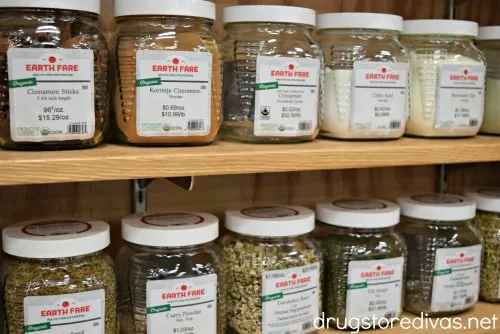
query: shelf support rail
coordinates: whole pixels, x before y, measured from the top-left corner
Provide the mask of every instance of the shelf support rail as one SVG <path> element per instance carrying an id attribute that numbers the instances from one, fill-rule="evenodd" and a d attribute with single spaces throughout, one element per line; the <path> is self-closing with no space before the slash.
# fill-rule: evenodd
<path id="1" fill-rule="evenodd" d="M 133 213 L 143 213 L 147 212 L 147 197 L 148 199 L 147 189 L 150 184 L 157 179 L 138 179 L 132 180 L 132 200 L 133 198 L 132 209 Z M 170 177 L 165 179 L 171 182 L 181 188 L 187 191 L 191 191 L 194 187 L 194 179 L 193 175 L 188 177 Z"/>

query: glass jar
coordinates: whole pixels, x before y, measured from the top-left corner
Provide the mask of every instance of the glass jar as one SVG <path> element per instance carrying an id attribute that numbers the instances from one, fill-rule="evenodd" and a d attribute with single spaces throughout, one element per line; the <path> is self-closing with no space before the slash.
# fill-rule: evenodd
<path id="1" fill-rule="evenodd" d="M 122 140 L 129 144 L 144 145 L 199 145 L 212 143 L 216 137 L 222 121 L 222 54 L 220 46 L 211 30 L 215 17 L 215 4 L 201 0 L 149 0 L 146 6 L 137 0 L 117 0 L 115 4 L 115 14 L 118 24 L 116 51 L 117 62 L 114 103 L 117 123 L 120 130 Z"/>
<path id="2" fill-rule="evenodd" d="M 410 88 L 410 114 L 405 133 L 409 135 L 428 137 L 462 137 L 473 136 L 477 134 L 482 123 L 484 110 L 485 61 L 480 51 L 475 46 L 472 39 L 478 35 L 478 26 L 476 22 L 450 20 L 412 20 L 404 22 L 402 42 L 410 51 L 412 63 L 412 70 Z"/>
<path id="3" fill-rule="evenodd" d="M 402 313 L 404 298 L 404 285 L 406 254 L 406 248 L 403 240 L 393 229 L 399 222 L 399 207 L 391 202 L 379 200 L 350 199 L 352 200 L 338 200 L 331 203 L 323 203 L 316 206 L 317 219 L 328 231 L 326 236 L 322 241 L 325 263 L 325 318 L 333 318 L 338 329 L 360 329 L 360 325 L 365 323 L 375 327 L 394 322 Z M 379 290 L 371 289 L 369 285 L 376 285 L 384 288 Z M 380 309 L 374 308 L 376 304 Z"/>
<path id="4" fill-rule="evenodd" d="M 477 205 L 477 213 L 473 224 L 480 230 L 483 237 L 484 254 L 481 273 L 480 298 L 488 302 L 500 302 L 500 188 L 485 188 L 467 192 L 466 195 L 476 201 Z"/>
<path id="5" fill-rule="evenodd" d="M 117 294 L 117 282 L 113 263 L 105 250 L 110 243 L 110 226 L 104 222 L 75 219 L 47 219 L 29 221 L 8 226 L 2 231 L 4 252 L 8 254 L 3 260 L 2 283 L 6 322 L 6 334 L 13 334 L 43 331 L 57 327 L 57 331 L 68 333 L 95 333 L 114 334 L 118 333 Z"/>
<path id="6" fill-rule="evenodd" d="M 224 68 L 225 95 L 223 133 L 225 139 L 259 143 L 279 143 L 309 141 L 314 139 L 318 133 L 318 119 L 321 109 L 322 65 L 323 61 L 321 49 L 310 34 L 316 22 L 315 11 L 306 8 L 287 6 L 239 6 L 224 8 L 223 21 L 227 35 L 223 42 L 225 63 Z"/>
<path id="7" fill-rule="evenodd" d="M 223 260 L 231 283 L 228 287 L 228 321 L 229 333 L 245 334 L 266 333 L 317 333 L 313 323 L 321 311 L 321 278 L 322 262 L 319 248 L 310 235 L 314 228 L 314 212 L 307 208 L 296 206 L 259 206 L 236 210 L 226 211 L 225 227 L 230 231 L 223 239 Z"/>
<path id="8" fill-rule="evenodd" d="M 403 28 L 403 18 L 395 15 L 368 13 L 333 13 L 318 15 L 318 30 L 316 35 L 325 55 L 325 87 L 324 112 L 320 127 L 322 136 L 345 139 L 392 139 L 399 138 L 403 135 L 408 115 L 408 100 L 410 57 L 408 52 L 397 39 Z"/>
<path id="9" fill-rule="evenodd" d="M 119 253 L 117 259 L 120 288 L 120 327 L 123 334 L 190 333 L 216 334 L 225 333 L 225 278 L 222 265 L 219 259 L 219 250 L 214 241 L 219 235 L 218 219 L 213 215 L 195 212 L 149 215 L 135 215 L 124 218 L 122 222 L 122 235 L 126 243 Z"/>
<path id="10" fill-rule="evenodd" d="M 401 223 L 397 229 L 405 240 L 408 250 L 408 268 L 407 273 L 405 310 L 418 315 L 433 317 L 449 316 L 461 313 L 471 309 L 478 301 L 482 252 L 482 238 L 480 233 L 471 223 L 475 215 L 476 203 L 465 197 L 443 194 L 431 194 L 429 195 L 420 195 L 398 199 L 402 214 Z"/>
<path id="11" fill-rule="evenodd" d="M 98 17 L 100 9 L 100 0 L 95 0 L 66 2 L 55 0 L 40 1 L 20 0 L 7 0 L 0 2 L 0 146 L 12 149 L 70 149 L 96 146 L 103 140 L 108 114 L 107 74 L 108 50 L 106 41 L 98 26 Z"/>
<path id="12" fill-rule="evenodd" d="M 500 134 L 500 26 L 493 26 L 489 27 L 481 27 L 479 30 L 479 37 L 477 43 L 479 48 L 483 53 L 486 59 L 487 64 L 486 89 L 484 119 L 481 127 L 480 132 L 490 134 Z"/>

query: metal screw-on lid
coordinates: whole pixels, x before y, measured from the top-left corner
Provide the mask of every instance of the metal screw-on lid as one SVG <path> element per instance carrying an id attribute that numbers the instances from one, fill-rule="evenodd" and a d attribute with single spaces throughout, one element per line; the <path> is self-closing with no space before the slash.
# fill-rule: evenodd
<path id="1" fill-rule="evenodd" d="M 33 8 L 56 9 L 71 10 L 89 12 L 99 14 L 100 12 L 100 0 L 0 0 L 0 8 Z"/>
<path id="2" fill-rule="evenodd" d="M 58 218 L 56 219 L 45 219 L 33 220 L 10 225 L 3 229 L 2 233 L 3 247 L 4 252 L 17 257 L 42 259 L 61 258 L 80 256 L 93 253 L 105 249 L 110 243 L 110 228 L 108 224 L 102 221 L 90 220 L 84 220 L 76 218 L 72 218 L 64 219 Z"/>
<path id="3" fill-rule="evenodd" d="M 216 9 L 215 4 L 209 1 L 199 0 L 119 0 L 115 0 L 115 17 L 129 16 L 150 15 L 195 17 L 204 18 L 211 20 L 215 20 L 216 14 Z"/>

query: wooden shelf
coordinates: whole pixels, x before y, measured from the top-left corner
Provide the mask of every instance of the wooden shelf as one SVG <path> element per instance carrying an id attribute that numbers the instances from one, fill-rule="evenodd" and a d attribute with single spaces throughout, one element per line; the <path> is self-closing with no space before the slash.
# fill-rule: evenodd
<path id="1" fill-rule="evenodd" d="M 343 169 L 392 166 L 400 166 L 500 161 L 500 137 L 486 136 L 479 136 L 474 138 L 464 139 L 425 139 L 405 138 L 395 141 L 373 142 L 352 142 L 328 140 L 318 140 L 310 143 L 278 145 L 262 145 L 218 142 L 208 146 L 196 147 L 135 147 L 107 144 L 93 149 L 83 150 L 38 152 L 0 151 L 0 185 L 9 185 L 110 180 L 188 176 L 240 174 L 274 172 Z"/>
<path id="2" fill-rule="evenodd" d="M 383 330 L 381 329 L 369 331 L 370 333 L 377 334 L 402 334 L 425 333 L 469 333 L 492 334 L 500 333 L 500 308 L 500 304 L 493 304 L 480 302 L 475 306 L 473 310 L 455 317 L 452 317 L 449 326 L 453 328 L 454 318 L 458 318 L 461 319 L 460 324 L 472 327 L 467 329 L 448 329 L 446 327 L 433 329 L 431 327 L 422 330 L 412 329 L 403 329 L 399 324 L 395 324 L 394 328 Z M 479 328 L 474 321 L 468 322 L 468 318 L 476 318 L 480 324 L 481 319 L 486 318 L 491 319 L 487 326 L 485 321 L 483 329 Z M 320 330 L 318 334 L 349 333 L 349 331 L 331 330 Z M 410 319 L 414 319 L 415 315 L 403 314 Z M 493 326 L 493 315 L 496 315 L 496 321 Z M 444 322 L 442 326 L 447 326 L 449 322 Z M 437 318 L 433 318 L 434 323 L 440 319 Z"/>

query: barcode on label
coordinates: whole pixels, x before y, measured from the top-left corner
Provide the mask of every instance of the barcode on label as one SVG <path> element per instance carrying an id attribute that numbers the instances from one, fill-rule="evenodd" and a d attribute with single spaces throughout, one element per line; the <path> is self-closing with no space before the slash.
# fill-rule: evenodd
<path id="1" fill-rule="evenodd" d="M 87 123 L 85 122 L 80 122 L 76 123 L 71 123 L 68 125 L 67 132 L 69 134 L 86 134 L 88 129 L 87 128 Z"/>
<path id="2" fill-rule="evenodd" d="M 197 131 L 204 130 L 204 120 L 190 120 L 188 123 L 188 130 L 193 131 Z"/>
<path id="3" fill-rule="evenodd" d="M 389 312 L 385 314 L 383 318 L 388 319 L 386 320 L 390 320 L 396 317 L 396 312 Z"/>
<path id="4" fill-rule="evenodd" d="M 299 129 L 299 131 L 310 131 L 312 128 L 312 122 L 308 121 L 310 122 L 300 122 L 298 127 Z"/>
<path id="5" fill-rule="evenodd" d="M 468 304 L 470 304 L 474 302 L 474 298 L 473 296 L 469 296 L 465 298 L 465 302 L 466 306 Z"/>
<path id="6" fill-rule="evenodd" d="M 303 331 L 311 329 L 313 327 L 313 323 L 311 322 L 306 322 L 302 324 L 302 329 Z"/>
<path id="7" fill-rule="evenodd" d="M 477 119 L 471 119 L 470 122 L 470 127 L 474 127 L 478 126 L 479 122 Z"/>
<path id="8" fill-rule="evenodd" d="M 401 121 L 391 121 L 390 124 L 390 129 L 400 129 L 401 127 Z"/>

